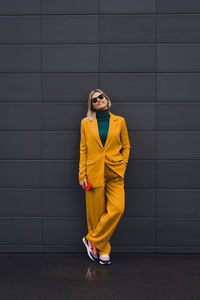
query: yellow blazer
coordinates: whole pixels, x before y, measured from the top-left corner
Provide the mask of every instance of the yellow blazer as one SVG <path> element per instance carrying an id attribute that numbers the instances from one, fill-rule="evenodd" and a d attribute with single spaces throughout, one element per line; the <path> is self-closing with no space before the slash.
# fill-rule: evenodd
<path id="1" fill-rule="evenodd" d="M 96 187 L 104 185 L 104 167 L 105 163 L 115 172 L 124 178 L 126 168 L 128 161 L 131 148 L 126 123 L 124 118 L 120 116 L 115 115 L 109 111 L 110 117 L 109 122 L 109 126 L 107 138 L 104 147 L 101 141 L 98 128 L 98 122 L 96 116 L 93 121 L 90 121 L 88 117 L 83 118 L 81 121 L 80 153 L 79 168 L 79 181 L 80 181 L 88 177 L 88 181 L 93 185 L 91 186 Z"/>

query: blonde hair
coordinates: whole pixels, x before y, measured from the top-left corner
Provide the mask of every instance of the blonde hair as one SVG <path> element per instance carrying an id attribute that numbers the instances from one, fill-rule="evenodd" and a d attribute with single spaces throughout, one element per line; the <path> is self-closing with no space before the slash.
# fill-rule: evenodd
<path id="1" fill-rule="evenodd" d="M 104 95 L 104 96 L 107 100 L 108 106 L 107 105 L 108 111 L 110 111 L 111 103 L 111 101 L 109 97 L 106 93 L 99 89 L 94 89 L 96 90 L 92 90 L 89 95 L 88 102 L 88 107 L 87 116 L 91 122 L 92 121 L 93 121 L 96 115 L 96 109 L 95 111 L 92 105 L 92 102 L 91 102 L 93 94 L 96 92 L 98 92 Z"/>

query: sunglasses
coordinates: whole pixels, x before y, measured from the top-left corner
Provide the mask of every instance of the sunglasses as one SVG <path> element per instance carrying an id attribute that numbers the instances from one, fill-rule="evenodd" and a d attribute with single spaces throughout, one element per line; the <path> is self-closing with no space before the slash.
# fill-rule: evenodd
<path id="1" fill-rule="evenodd" d="M 104 98 L 104 96 L 105 95 L 101 94 L 99 96 L 91 99 L 91 100 L 92 103 L 96 103 L 98 100 L 99 98 L 100 100 Z"/>

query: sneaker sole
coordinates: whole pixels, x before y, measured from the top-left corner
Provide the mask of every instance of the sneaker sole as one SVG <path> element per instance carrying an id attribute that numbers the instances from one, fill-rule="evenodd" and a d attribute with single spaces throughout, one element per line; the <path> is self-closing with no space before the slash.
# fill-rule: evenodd
<path id="1" fill-rule="evenodd" d="M 92 257 L 91 253 L 90 252 L 89 246 L 87 244 L 85 240 L 85 237 L 83 237 L 82 240 L 87 250 L 88 256 L 89 256 L 91 260 L 96 261 L 96 259 Z"/>
<path id="2" fill-rule="evenodd" d="M 103 261 L 99 260 L 99 263 L 104 265 L 108 265 L 111 264 L 111 261 L 105 262 L 101 262 Z"/>

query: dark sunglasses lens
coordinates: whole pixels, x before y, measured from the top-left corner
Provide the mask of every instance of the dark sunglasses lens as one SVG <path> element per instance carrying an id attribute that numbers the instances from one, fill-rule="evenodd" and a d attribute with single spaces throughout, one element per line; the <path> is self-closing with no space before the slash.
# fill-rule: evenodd
<path id="1" fill-rule="evenodd" d="M 93 98 L 92 101 L 92 103 L 96 103 L 97 102 L 97 98 Z"/>
<path id="2" fill-rule="evenodd" d="M 104 97 L 104 95 L 102 94 L 98 96 L 99 99 L 103 99 Z"/>

